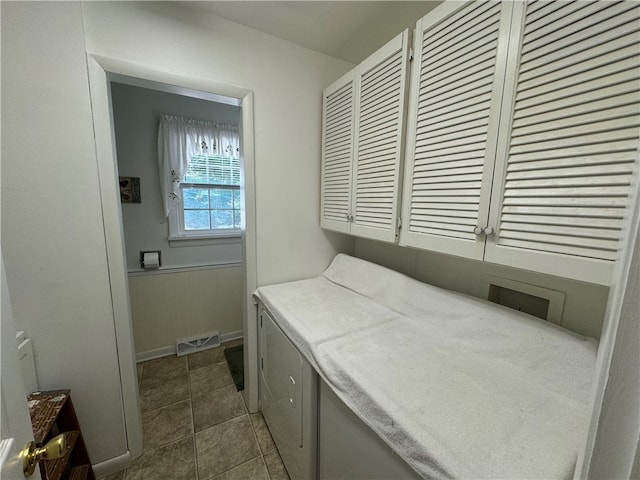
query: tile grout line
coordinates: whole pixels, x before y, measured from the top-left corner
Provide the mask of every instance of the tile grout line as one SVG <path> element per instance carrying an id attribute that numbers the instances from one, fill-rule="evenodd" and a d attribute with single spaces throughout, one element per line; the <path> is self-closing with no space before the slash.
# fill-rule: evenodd
<path id="1" fill-rule="evenodd" d="M 250 414 L 244 401 L 245 400 L 241 398 L 243 410 L 242 414 L 211 426 L 203 430 L 203 431 L 223 424 L 227 422 L 241 417 L 246 415 L 253 434 L 254 441 L 258 447 L 259 455 L 239 464 L 233 466 L 219 473 L 215 476 L 206 480 L 212 480 L 216 477 L 223 475 L 230 471 L 254 460 L 257 458 L 261 458 L 266 471 L 270 478 L 271 478 L 263 456 L 262 449 L 258 441 L 254 426 Z M 195 369 L 207 367 L 207 366 L 225 364 L 228 368 L 228 363 L 225 361 L 218 362 L 202 366 Z M 235 386 L 232 380 L 232 383 L 212 390 L 218 390 L 230 386 Z M 194 421 L 194 432 L 195 430 L 195 418 Z M 190 386 L 191 388 L 191 382 L 189 382 Z M 189 370 L 190 373 L 193 370 Z M 229 374 L 231 376 L 230 371 Z"/>
<path id="2" fill-rule="evenodd" d="M 271 473 L 268 468 L 267 463 L 264 457 L 265 452 L 264 451 L 262 445 L 261 445 L 257 435 L 254 423 L 252 420 L 251 413 L 249 412 L 247 407 L 243 399 L 243 403 L 247 411 L 249 422 L 251 426 L 254 437 L 257 444 L 260 452 L 260 456 L 263 462 L 266 471 L 270 480 L 272 478 Z M 257 415 L 261 415 L 259 411 L 258 411 Z M 272 438 L 270 431 L 269 430 L 269 434 Z M 266 422 L 265 425 L 266 427 Z M 268 431 L 268 426 L 267 429 Z M 275 441 L 274 444 L 275 446 Z"/>
<path id="3" fill-rule="evenodd" d="M 187 364 L 187 377 L 189 388 L 189 398 L 191 414 L 192 428 L 192 436 L 193 456 L 194 460 L 195 480 L 199 480 L 199 475 L 198 460 L 196 440 L 195 423 L 193 403 L 193 399 L 191 383 L 191 379 L 189 363 L 188 358 L 186 358 Z"/>
<path id="4" fill-rule="evenodd" d="M 195 420 L 193 385 L 190 373 L 203 368 L 224 365 L 228 368 L 228 363 L 224 360 L 210 363 L 191 369 L 188 357 L 185 357 L 183 364 L 186 368 L 188 391 L 188 397 L 168 404 L 145 410 L 144 413 L 160 411 L 189 400 L 190 416 L 192 424 L 190 434 L 156 446 L 145 452 L 143 443 L 143 455 L 147 454 L 168 446 L 191 438 L 193 452 L 194 476 L 195 480 L 212 480 L 216 477 L 201 478 L 198 467 L 198 454 L 196 441 Z M 265 452 L 258 438 L 256 427 L 257 421 L 254 425 L 252 417 L 243 398 L 241 396 L 242 410 L 241 414 L 209 427 L 203 431 L 246 415 L 253 435 L 253 439 L 258 448 L 258 455 L 215 475 L 223 475 L 232 470 L 260 458 L 268 478 L 272 479 L 265 457 L 265 453 L 270 453 L 275 449 L 279 457 L 276 447 Z M 143 380 L 147 380 L 157 375 L 160 379 L 164 377 L 161 366 L 159 371 L 149 377 L 156 369 L 149 370 L 147 363 L 157 361 L 154 359 L 140 364 L 138 383 L 138 393 L 142 391 Z M 122 470 L 122 476 L 117 480 L 126 480 L 131 473 L 130 468 Z M 207 391 L 212 392 L 228 387 L 235 386 L 232 380 L 231 383 L 219 386 Z M 227 370 L 228 377 L 232 379 L 231 373 Z M 173 369 L 169 369 L 164 374 L 170 373 Z M 185 372 L 182 365 L 179 369 Z M 259 411 L 256 415 L 261 415 Z"/>
<path id="5" fill-rule="evenodd" d="M 196 441 L 195 422 L 195 418 L 194 414 L 191 375 L 190 375 L 192 371 L 196 371 L 203 368 L 210 367 L 215 365 L 226 364 L 226 360 L 218 362 L 214 362 L 191 369 L 187 356 L 187 373 L 189 388 L 189 395 L 191 410 L 194 454 L 195 468 L 196 480 L 200 480 L 199 478 L 198 459 Z M 201 431 L 203 431 L 226 422 L 233 419 L 229 419 L 218 424 L 207 427 L 208 428 Z M 215 391 L 230 385 L 224 385 L 213 389 L 210 391 Z M 244 406 L 245 414 L 247 414 L 246 406 Z M 227 472 L 226 471 L 219 474 L 220 475 Z M 236 469 L 237 466 L 231 467 Z M 251 422 L 249 418 L 249 422 L 251 426 Z M 237 416 L 232 418 L 238 418 Z"/>
<path id="6" fill-rule="evenodd" d="M 265 468 L 268 474 L 268 470 L 266 467 L 266 462 L 264 462 L 263 456 L 262 454 L 257 456 L 243 462 L 219 473 L 213 477 L 210 477 L 206 479 L 201 479 L 204 480 L 212 480 L 215 478 L 225 474 L 235 469 L 252 461 L 253 461 L 258 458 L 262 458 L 262 459 L 265 464 Z"/>

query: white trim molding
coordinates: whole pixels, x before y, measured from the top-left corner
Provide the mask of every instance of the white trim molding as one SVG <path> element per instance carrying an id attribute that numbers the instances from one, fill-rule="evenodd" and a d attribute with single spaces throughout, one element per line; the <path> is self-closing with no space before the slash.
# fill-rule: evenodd
<path id="1" fill-rule="evenodd" d="M 128 276 L 131 277 L 153 275 L 171 274 L 176 273 L 224 268 L 242 267 L 242 262 L 230 262 L 228 263 L 221 263 L 201 265 L 181 265 L 170 267 L 161 267 L 157 269 L 149 270 L 128 270 Z"/>
<path id="2" fill-rule="evenodd" d="M 132 458 L 131 454 L 128 450 L 125 454 L 92 465 L 96 478 L 102 478 L 115 473 L 121 472 L 130 466 Z"/>
<path id="3" fill-rule="evenodd" d="M 115 331 L 118 367 L 119 369 L 128 454 L 133 458 L 139 457 L 143 451 L 142 427 L 134 353 L 133 331 L 132 327 L 124 241 L 119 195 L 116 186 L 118 182 L 110 94 L 110 86 L 108 82 L 106 69 L 88 54 L 87 63 L 98 171 L 105 243 Z"/>
<path id="4" fill-rule="evenodd" d="M 167 356 L 176 355 L 176 344 L 171 345 L 139 353 L 136 354 L 136 363 L 139 363 Z M 243 331 L 235 331 L 233 332 L 228 332 L 220 335 L 221 344 L 234 340 L 241 339 L 243 338 Z"/>
<path id="5" fill-rule="evenodd" d="M 114 78 L 126 83 L 127 79 L 140 83 L 150 82 L 237 99 L 241 106 L 242 120 L 242 167 L 244 171 L 245 211 L 242 232 L 244 303 L 250 302 L 252 293 L 257 287 L 256 261 L 256 247 L 253 105 L 253 94 L 251 90 L 197 77 L 157 70 L 139 63 L 87 52 L 87 62 L 98 167 L 104 231 L 110 280 L 118 359 L 122 389 L 123 412 L 125 420 L 128 452 L 133 459 L 139 457 L 143 452 L 141 418 L 140 413 L 132 326 L 120 205 L 116 187 L 118 181 L 110 97 L 110 80 Z M 251 411 L 257 411 L 258 391 L 257 358 L 255 350 L 250 356 L 251 362 L 247 364 L 245 356 L 245 396 Z M 243 315 L 243 325 L 247 342 L 255 347 L 256 341 L 255 317 L 250 310 Z"/>

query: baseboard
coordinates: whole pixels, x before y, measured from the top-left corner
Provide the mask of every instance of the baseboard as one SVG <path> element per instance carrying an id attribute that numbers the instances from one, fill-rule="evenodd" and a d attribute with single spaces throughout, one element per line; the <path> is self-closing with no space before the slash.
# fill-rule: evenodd
<path id="1" fill-rule="evenodd" d="M 243 331 L 241 330 L 239 331 L 230 332 L 223 334 L 221 334 L 221 342 L 223 343 L 243 338 Z"/>
<path id="2" fill-rule="evenodd" d="M 126 453 L 120 456 L 112 458 L 102 462 L 92 465 L 96 478 L 101 478 L 124 470 L 130 466 L 131 462 L 131 455 L 128 450 Z"/>
<path id="3" fill-rule="evenodd" d="M 143 352 L 136 353 L 136 363 L 138 363 L 176 354 L 176 347 L 175 344 Z M 243 338 L 243 330 L 225 333 L 220 335 L 221 343 L 223 343 Z"/>
<path id="4" fill-rule="evenodd" d="M 138 363 L 162 357 L 176 354 L 176 348 L 175 344 L 169 346 L 138 353 L 136 353 L 136 363 Z"/>

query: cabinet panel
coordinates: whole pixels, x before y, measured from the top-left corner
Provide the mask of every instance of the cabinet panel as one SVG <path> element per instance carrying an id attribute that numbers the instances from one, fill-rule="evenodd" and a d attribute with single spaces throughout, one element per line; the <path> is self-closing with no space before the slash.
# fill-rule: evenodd
<path id="1" fill-rule="evenodd" d="M 401 479 L 413 480 L 421 478 L 388 445 L 344 404 L 324 381 L 320 381 L 319 396 L 319 438 L 318 479 L 370 480 Z"/>
<path id="2" fill-rule="evenodd" d="M 498 156 L 489 224 L 496 228 L 496 234 L 487 239 L 486 260 L 599 283 L 608 283 L 624 231 L 625 220 L 636 201 L 637 165 L 640 130 L 640 64 L 638 60 L 640 5 L 635 2 L 580 2 L 558 6 L 552 1 L 516 5 L 511 46 L 519 46 L 510 53 L 501 130 L 501 145 Z"/>
<path id="3" fill-rule="evenodd" d="M 401 244 L 481 259 L 484 251 L 484 239 L 473 232 L 476 226 L 485 226 L 487 221 L 493 171 L 512 6 L 510 2 L 453 2 L 444 4 L 419 21 L 416 28 L 415 61 L 411 87 L 407 149 L 407 161 L 404 187 Z"/>

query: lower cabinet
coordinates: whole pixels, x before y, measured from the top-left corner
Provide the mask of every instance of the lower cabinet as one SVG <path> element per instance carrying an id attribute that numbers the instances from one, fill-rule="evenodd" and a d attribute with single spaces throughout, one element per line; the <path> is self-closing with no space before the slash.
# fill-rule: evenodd
<path id="1" fill-rule="evenodd" d="M 420 479 L 421 477 L 416 473 L 372 430 L 342 402 L 325 382 L 321 380 L 319 388 L 319 442 L 318 462 L 319 478 L 324 479 L 376 480 L 389 479 L 401 480 L 408 479 Z"/>
<path id="2" fill-rule="evenodd" d="M 294 480 L 303 479 L 419 479 L 420 477 L 341 401 L 318 375 L 274 321 L 272 316 L 263 305 L 259 303 L 260 394 L 261 410 L 290 477 Z"/>

